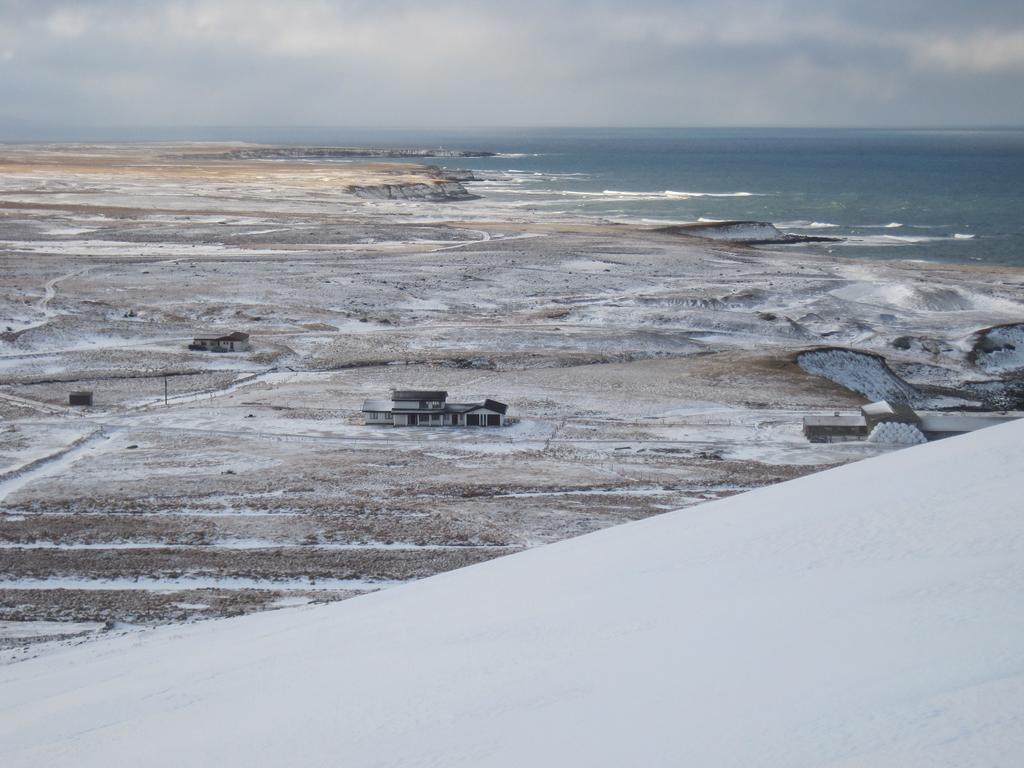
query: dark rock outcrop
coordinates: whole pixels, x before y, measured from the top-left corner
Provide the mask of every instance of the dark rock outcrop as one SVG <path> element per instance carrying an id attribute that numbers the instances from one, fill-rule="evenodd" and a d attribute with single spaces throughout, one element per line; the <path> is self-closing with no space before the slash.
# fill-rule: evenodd
<path id="1" fill-rule="evenodd" d="M 670 226 L 658 228 L 654 231 L 671 234 L 755 245 L 760 244 L 786 244 L 824 242 L 840 242 L 840 238 L 798 235 L 783 232 L 770 223 L 754 221 L 724 221 L 720 222 L 703 222 Z"/>
<path id="2" fill-rule="evenodd" d="M 348 187 L 348 191 L 362 199 L 428 201 L 432 202 L 453 201 L 480 199 L 475 195 L 470 194 L 461 183 L 454 181 L 440 181 L 432 183 L 386 184 Z"/>

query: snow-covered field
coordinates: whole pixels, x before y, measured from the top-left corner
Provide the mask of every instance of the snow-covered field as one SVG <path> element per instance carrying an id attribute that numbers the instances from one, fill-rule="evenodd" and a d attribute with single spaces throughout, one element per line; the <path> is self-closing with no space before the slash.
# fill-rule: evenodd
<path id="1" fill-rule="evenodd" d="M 425 766 L 621 765 L 954 767 L 1017 765 L 1024 754 L 1024 539 L 1019 500 L 1024 451 L 1024 422 L 1015 422 L 842 467 L 760 490 L 565 541 L 330 606 L 307 606 L 186 627 L 165 627 L 58 650 L 0 669 L 0 760 L 6 766 L 354 765 Z"/>
<path id="2" fill-rule="evenodd" d="M 1020 407 L 1019 323 L 1024 314 L 1024 274 L 1014 270 L 841 260 L 809 249 L 781 252 L 708 241 L 621 224 L 526 218 L 485 199 L 456 202 L 361 199 L 349 187 L 416 177 L 426 171 L 405 165 L 194 161 L 172 147 L 79 149 L 0 148 L 0 620 L 67 621 L 77 626 L 144 625 L 280 607 L 282 601 L 329 600 L 353 595 L 352 585 L 396 583 L 770 484 L 893 449 L 886 444 L 808 444 L 799 432 L 802 416 L 855 408 L 874 390 L 906 392 L 927 406 Z M 517 423 L 503 430 L 443 429 L 397 430 L 363 426 L 359 406 L 396 388 L 446 388 L 455 400 L 490 397 L 509 403 Z M 250 332 L 253 350 L 221 356 L 188 351 L 192 334 L 212 327 Z M 93 409 L 68 408 L 70 390 L 94 391 Z M 53 633 L 7 633 L 0 624 L 0 646 Z M 825 348 L 813 371 L 797 364 L 799 353 Z"/>

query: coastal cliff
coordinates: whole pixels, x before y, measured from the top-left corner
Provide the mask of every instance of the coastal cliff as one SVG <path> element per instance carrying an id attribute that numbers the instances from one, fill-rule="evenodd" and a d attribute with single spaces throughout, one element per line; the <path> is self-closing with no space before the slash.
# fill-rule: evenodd
<path id="1" fill-rule="evenodd" d="M 433 165 L 415 167 L 417 172 L 410 175 L 396 177 L 377 184 L 356 183 L 347 185 L 347 190 L 358 197 L 370 200 L 401 200 L 435 202 L 474 200 L 480 197 L 469 192 L 462 183 L 478 180 L 470 170 L 448 169 Z"/>
<path id="2" fill-rule="evenodd" d="M 188 153 L 189 162 L 204 161 L 225 162 L 241 171 L 286 174 L 300 174 L 319 181 L 333 184 L 360 198 L 370 200 L 401 200 L 435 202 L 473 200 L 480 197 L 469 192 L 462 182 L 478 181 L 471 170 L 446 168 L 415 162 L 416 159 L 441 157 L 464 158 L 490 156 L 495 153 L 468 150 L 291 146 L 239 146 L 215 153 Z M 374 162 L 372 158 L 408 159 L 412 162 Z M 277 162 L 267 164 L 259 162 L 268 160 Z M 330 162 L 340 158 L 346 162 Z"/>

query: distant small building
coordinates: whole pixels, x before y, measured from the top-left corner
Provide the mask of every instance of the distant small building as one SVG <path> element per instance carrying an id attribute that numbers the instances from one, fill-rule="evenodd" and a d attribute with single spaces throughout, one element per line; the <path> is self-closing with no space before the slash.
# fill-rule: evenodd
<path id="1" fill-rule="evenodd" d="M 858 414 L 848 415 L 835 414 L 830 416 L 808 416 L 803 419 L 803 431 L 805 436 L 810 442 L 823 443 L 866 439 L 868 432 L 866 422 L 863 416 Z"/>
<path id="2" fill-rule="evenodd" d="M 803 433 L 810 442 L 822 443 L 866 439 L 878 424 L 890 422 L 915 425 L 928 440 L 935 440 L 968 432 L 1020 418 L 1020 413 L 929 413 L 919 414 L 906 404 L 880 401 L 862 406 L 859 414 L 836 414 L 829 416 L 808 416 L 803 419 Z"/>
<path id="3" fill-rule="evenodd" d="M 237 330 L 226 334 L 214 332 L 206 332 L 195 336 L 193 342 L 188 348 L 194 351 L 225 352 L 233 352 L 246 351 L 250 349 L 249 334 Z"/>
<path id="4" fill-rule="evenodd" d="M 444 391 L 424 390 L 394 390 L 391 395 L 391 400 L 369 400 L 364 403 L 362 410 L 367 425 L 406 426 L 467 426 L 498 427 L 505 426 L 508 408 L 506 404 L 490 399 L 475 403 L 447 403 L 448 392 Z"/>
<path id="5" fill-rule="evenodd" d="M 91 407 L 93 404 L 93 391 L 77 391 L 69 393 L 69 405 L 76 407 Z"/>

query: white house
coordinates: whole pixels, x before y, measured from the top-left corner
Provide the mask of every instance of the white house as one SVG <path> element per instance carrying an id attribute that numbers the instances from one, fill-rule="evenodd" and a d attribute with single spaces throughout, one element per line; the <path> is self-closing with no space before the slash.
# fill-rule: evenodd
<path id="1" fill-rule="evenodd" d="M 189 349 L 194 351 L 231 352 L 246 351 L 250 348 L 249 333 L 234 331 L 226 334 L 217 332 L 205 332 L 194 337 L 193 343 L 189 345 Z"/>
<path id="2" fill-rule="evenodd" d="M 443 391 L 421 390 L 394 390 L 390 400 L 369 400 L 364 402 L 362 410 L 366 424 L 397 426 L 505 426 L 508 407 L 505 403 L 489 399 L 476 403 L 447 403 L 448 392 Z"/>

